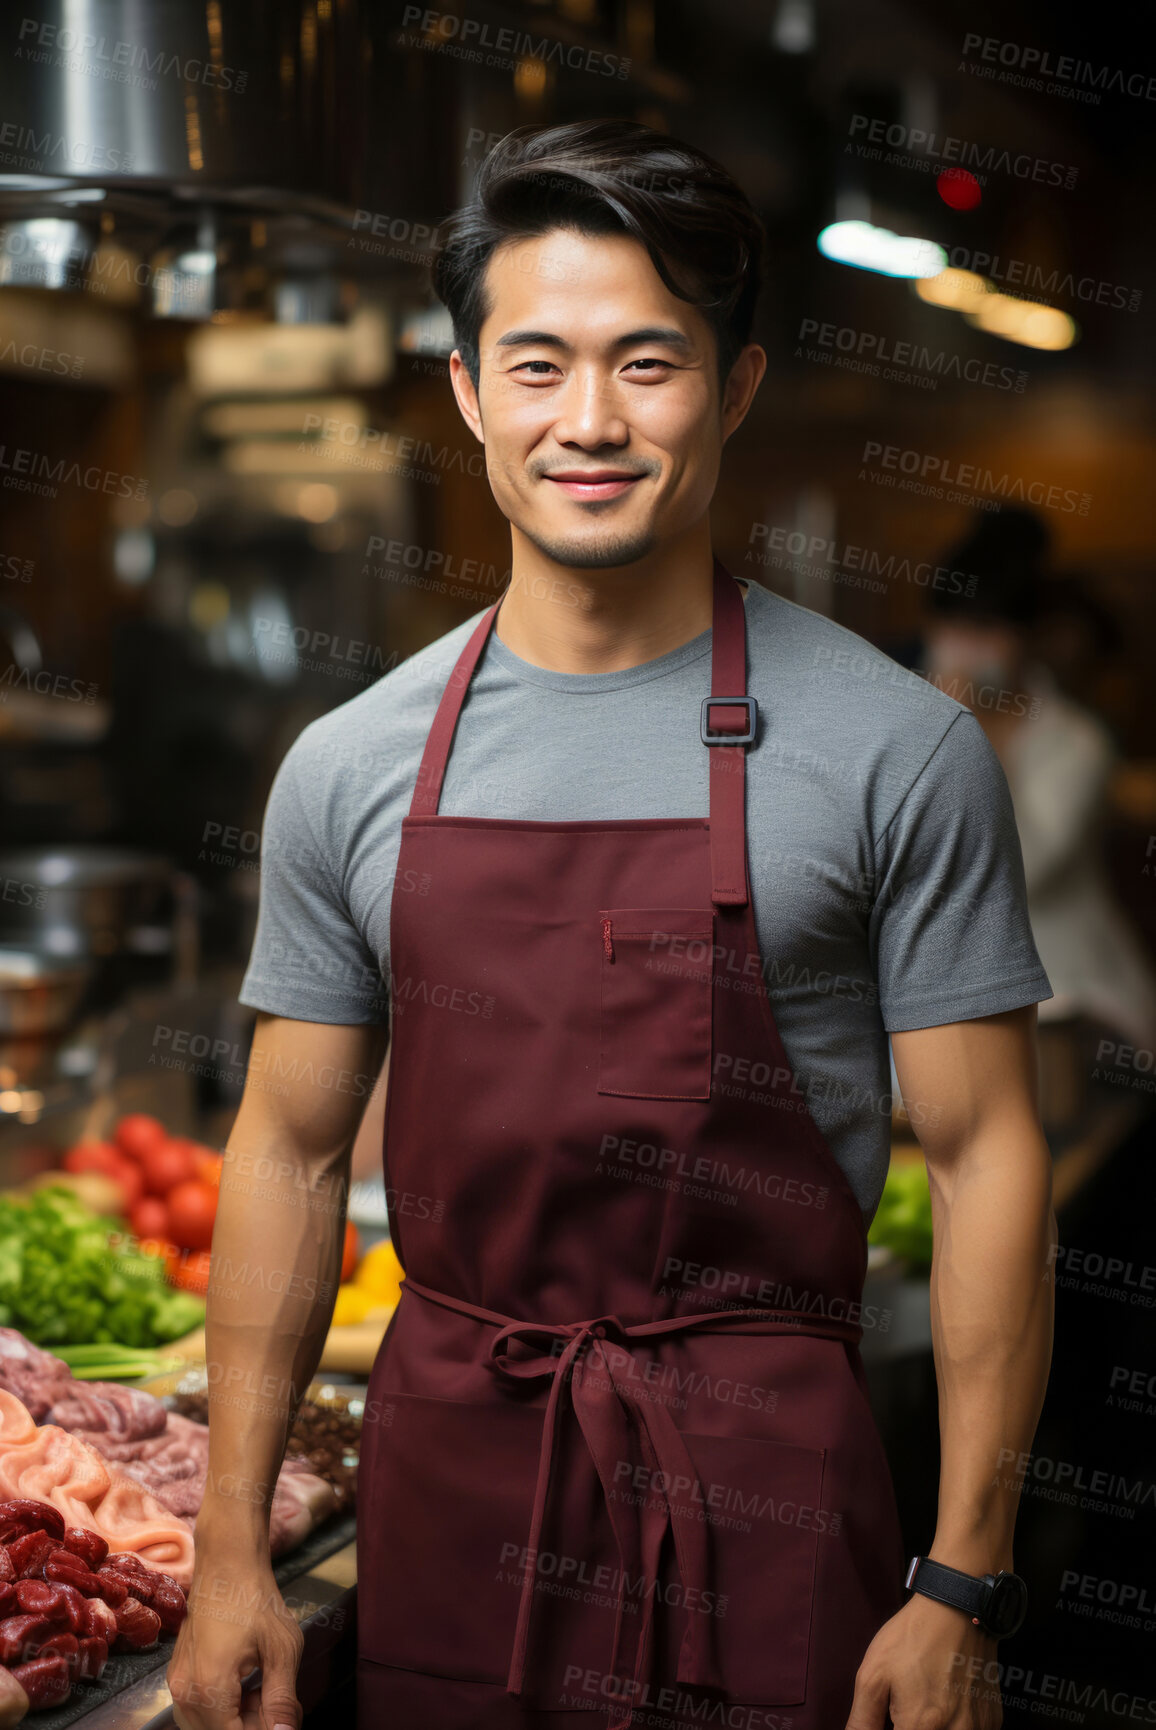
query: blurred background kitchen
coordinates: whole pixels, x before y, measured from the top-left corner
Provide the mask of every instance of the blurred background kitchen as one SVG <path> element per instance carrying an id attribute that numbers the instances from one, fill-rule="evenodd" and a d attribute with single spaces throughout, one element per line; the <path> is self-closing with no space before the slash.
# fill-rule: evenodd
<path id="1" fill-rule="evenodd" d="M 427 284 L 438 226 L 463 198 L 486 150 L 515 124 L 629 116 L 699 143 L 736 173 L 768 224 L 770 273 L 757 328 L 770 372 L 727 457 L 714 514 L 716 547 L 730 568 L 850 627 L 973 706 L 1005 763 L 1021 829 L 1037 941 L 1057 994 L 1041 1011 L 1041 1076 L 1061 1231 L 1056 1370 L 1024 1498 L 1017 1562 L 1035 1591 L 1028 1627 L 1001 1655 L 1037 1678 L 1008 1681 L 1010 1725 L 1061 1709 L 1032 1695 L 1044 1671 L 1070 1682 L 1083 1724 L 1116 1724 L 1131 1699 L 1152 1694 L 1155 1361 L 1150 1108 L 1156 1084 L 1156 745 L 1151 701 L 1154 633 L 1152 128 L 1156 73 L 1122 9 L 1066 13 L 1032 0 L 980 7 L 926 0 L 471 0 L 459 11 L 335 0 L 24 1 L 0 27 L 0 1183 L 24 1184 L 134 1112 L 219 1149 L 239 1101 L 252 1018 L 235 1003 L 257 912 L 261 811 L 274 769 L 301 728 L 497 597 L 508 576 L 508 535 L 448 386 L 449 327 Z M 927 1324 L 927 1214 L 917 1144 L 897 1107 L 892 1179 L 876 1225 L 870 1295 L 889 1319 L 864 1344 L 912 1551 L 931 1536 L 936 1399 Z M 365 1247 L 385 1231 L 371 1136 L 362 1138 L 353 1211 Z M 1080 1507 L 1094 1472 L 1112 1481 Z"/>

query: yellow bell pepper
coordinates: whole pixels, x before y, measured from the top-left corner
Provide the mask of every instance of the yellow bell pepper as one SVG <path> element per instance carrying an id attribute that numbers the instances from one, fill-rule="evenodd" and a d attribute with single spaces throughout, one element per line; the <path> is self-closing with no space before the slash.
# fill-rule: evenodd
<path id="1" fill-rule="evenodd" d="M 367 1251 L 354 1275 L 354 1284 L 357 1289 L 370 1295 L 376 1304 L 394 1304 L 398 1301 L 404 1273 L 392 1242 L 385 1239 Z"/>
<path id="2" fill-rule="evenodd" d="M 333 1317 L 333 1326 L 348 1326 L 363 1321 L 376 1301 L 370 1293 L 351 1284 L 339 1286 L 336 1298 Z"/>

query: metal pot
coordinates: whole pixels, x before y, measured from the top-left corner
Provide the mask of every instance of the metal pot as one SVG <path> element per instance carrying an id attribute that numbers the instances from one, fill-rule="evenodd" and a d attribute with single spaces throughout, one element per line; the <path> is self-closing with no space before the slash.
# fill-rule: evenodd
<path id="1" fill-rule="evenodd" d="M 0 1035 L 37 1035 L 56 1031 L 67 1025 L 83 994 L 92 972 L 92 963 L 57 958 L 37 951 L 0 946 Z"/>
<path id="2" fill-rule="evenodd" d="M 71 845 L 14 850 L 0 855 L 0 943 L 32 949 L 60 959 L 102 958 L 120 954 L 166 954 L 172 949 L 173 906 L 173 868 L 166 859 L 142 853 L 100 846 Z"/>

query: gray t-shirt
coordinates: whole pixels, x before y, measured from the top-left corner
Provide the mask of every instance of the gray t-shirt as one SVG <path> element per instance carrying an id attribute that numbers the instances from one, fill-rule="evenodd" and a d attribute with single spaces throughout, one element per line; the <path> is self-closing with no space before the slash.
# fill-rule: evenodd
<path id="1" fill-rule="evenodd" d="M 748 688 L 759 704 L 759 738 L 748 750 L 748 846 L 752 893 L 765 979 L 785 1048 L 812 1112 L 869 1217 L 875 1211 L 889 1159 L 891 1078 L 887 1033 L 998 1013 L 1051 996 L 1029 925 L 1019 844 L 1005 775 L 978 722 L 968 710 L 846 629 L 751 582 L 747 592 Z M 388 1022 L 389 912 L 401 835 L 428 729 L 452 668 L 481 611 L 302 732 L 277 771 L 264 823 L 259 921 L 240 1001 L 277 1015 L 328 1023 Z M 593 676 L 545 670 L 518 657 L 493 629 L 474 674 L 450 754 L 439 810 L 443 814 L 546 821 L 707 816 L 709 753 L 699 737 L 700 702 L 710 689 L 710 630 L 653 661 Z M 916 1128 L 935 1107 L 907 1101 Z"/>

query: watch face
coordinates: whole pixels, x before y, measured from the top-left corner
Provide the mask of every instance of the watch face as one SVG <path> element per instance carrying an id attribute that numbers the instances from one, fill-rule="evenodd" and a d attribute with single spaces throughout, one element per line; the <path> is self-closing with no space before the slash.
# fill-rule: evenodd
<path id="1" fill-rule="evenodd" d="M 1012 1573 L 1000 1572 L 993 1582 L 987 1607 L 983 1615 L 983 1623 L 998 1637 L 1007 1637 L 1016 1632 L 1024 1621 L 1027 1609 L 1027 1586 L 1021 1578 Z"/>

